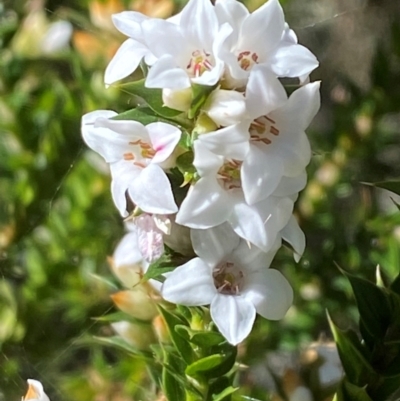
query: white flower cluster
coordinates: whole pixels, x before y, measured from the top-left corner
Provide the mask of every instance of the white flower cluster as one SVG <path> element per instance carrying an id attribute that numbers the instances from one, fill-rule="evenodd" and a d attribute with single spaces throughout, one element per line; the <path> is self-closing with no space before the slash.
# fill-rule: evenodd
<path id="1" fill-rule="evenodd" d="M 162 296 L 168 301 L 189 306 L 210 305 L 211 316 L 217 327 L 230 343 L 237 344 L 250 333 L 257 312 L 268 319 L 282 319 L 292 302 L 292 289 L 281 273 L 268 267 L 283 239 L 291 244 L 297 261 L 303 252 L 305 244 L 304 235 L 292 214 L 294 202 L 306 183 L 305 169 L 311 158 L 310 144 L 304 131 L 320 107 L 319 83 L 307 83 L 310 72 L 319 66 L 315 56 L 297 42 L 297 37 L 285 22 L 282 8 L 277 0 L 270 0 L 252 14 L 238 0 L 217 0 L 213 6 L 209 0 L 190 0 L 181 13 L 167 20 L 154 19 L 137 12 L 123 12 L 112 17 L 116 28 L 129 37 L 118 50 L 106 70 L 105 81 L 108 85 L 127 77 L 144 63 L 148 69 L 144 87 L 162 89 L 162 98 L 165 106 L 179 111 L 192 122 L 193 129 L 185 131 L 190 141 L 182 141 L 185 128 L 164 119 L 145 125 L 137 121 L 116 118 L 118 113 L 104 110 L 88 113 L 82 119 L 82 132 L 86 143 L 109 163 L 112 177 L 112 197 L 122 216 L 128 217 L 133 205 L 134 211 L 130 216 L 136 224 L 138 246 L 145 260 L 152 262 L 162 255 L 164 248 L 163 242 L 171 235 L 171 227 L 175 226 L 180 240 L 174 236 L 172 248 L 180 252 L 179 243 L 186 249 L 189 237 L 197 257 L 169 273 L 161 289 Z M 181 171 L 188 189 L 183 201 L 178 200 L 169 176 L 183 154 L 191 155 L 193 162 L 188 171 Z M 193 103 L 193 88 L 208 88 L 208 98 L 193 117 L 188 113 Z M 288 97 L 280 78 L 297 78 L 300 86 Z M 191 230 L 189 235 L 184 235 L 184 227 Z"/>

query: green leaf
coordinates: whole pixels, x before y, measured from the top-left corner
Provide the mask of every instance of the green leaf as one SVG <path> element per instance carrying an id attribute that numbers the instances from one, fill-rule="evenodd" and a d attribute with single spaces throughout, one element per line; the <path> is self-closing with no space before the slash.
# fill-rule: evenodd
<path id="1" fill-rule="evenodd" d="M 146 88 L 144 85 L 146 79 L 143 79 L 138 81 L 126 83 L 119 85 L 121 89 L 132 95 L 136 95 L 142 98 L 155 113 L 163 117 L 170 118 L 177 116 L 183 112 L 181 112 L 164 106 L 162 98 L 162 90 L 160 89 Z"/>
<path id="2" fill-rule="evenodd" d="M 184 322 L 180 320 L 177 316 L 169 312 L 160 306 L 158 308 L 165 321 L 172 341 L 177 350 L 187 364 L 190 364 L 193 360 L 193 351 L 190 345 L 187 340 L 186 340 L 175 331 L 175 326 L 183 325 Z"/>
<path id="3" fill-rule="evenodd" d="M 329 324 L 338 348 L 339 355 L 345 372 L 350 381 L 353 383 L 361 386 L 370 383 L 376 374 L 364 354 L 366 350 L 362 347 L 356 334 L 352 330 L 344 331 L 340 329 L 334 324 L 329 315 L 329 313 L 327 313 Z"/>
<path id="4" fill-rule="evenodd" d="M 122 321 L 128 321 L 137 324 L 149 325 L 149 321 L 145 321 L 135 318 L 128 314 L 120 311 L 117 311 L 119 312 L 112 313 L 97 317 L 93 317 L 92 320 L 110 323 Z"/>
<path id="5" fill-rule="evenodd" d="M 397 194 L 400 194 L 400 180 L 398 179 L 394 180 L 382 181 L 373 183 L 363 182 L 363 184 L 371 186 L 373 186 L 381 188 L 388 190 Z"/>
<path id="6" fill-rule="evenodd" d="M 171 261 L 169 256 L 165 254 L 160 258 L 149 266 L 146 272 L 143 276 L 143 280 L 146 281 L 152 279 L 156 279 L 160 281 L 164 281 L 164 277 L 162 275 L 165 273 L 172 271 L 175 267 L 171 266 Z"/>
<path id="7" fill-rule="evenodd" d="M 219 353 L 216 353 L 203 358 L 196 361 L 187 367 L 185 371 L 187 375 L 194 376 L 200 375 L 206 378 L 212 379 L 223 375 L 230 371 L 233 366 L 235 362 L 236 356 L 236 347 L 218 347 Z M 225 350 L 222 348 L 226 348 Z"/>
<path id="8" fill-rule="evenodd" d="M 166 396 L 168 401 L 186 401 L 185 392 L 185 387 L 177 375 L 171 372 L 171 370 L 175 370 L 174 368 L 175 362 L 171 353 L 165 352 L 164 355 L 164 365 L 162 373 L 162 385 L 164 393 Z M 168 368 L 172 366 L 172 369 Z"/>
<path id="9" fill-rule="evenodd" d="M 227 342 L 221 334 L 217 332 L 207 331 L 197 331 L 193 330 L 186 326 L 177 326 L 176 331 L 189 341 L 201 347 L 205 348 L 214 346 Z"/>
<path id="10" fill-rule="evenodd" d="M 234 388 L 236 387 L 229 386 L 231 387 L 228 387 L 220 393 L 215 396 L 213 396 L 212 400 L 215 401 L 223 401 L 223 400 L 227 401 L 227 399 L 230 399 L 230 395 L 237 391 L 238 389 L 238 387 Z"/>
<path id="11" fill-rule="evenodd" d="M 180 155 L 176 160 L 176 164 L 178 168 L 182 173 L 183 174 L 188 172 L 193 174 L 196 173 L 196 169 L 193 165 L 194 158 L 194 154 L 193 151 L 189 151 Z"/>
<path id="12" fill-rule="evenodd" d="M 228 376 L 222 376 L 218 378 L 211 382 L 208 389 L 206 401 L 213 401 L 214 397 L 215 397 L 221 393 L 226 389 L 232 385 L 232 379 L 227 377 Z"/>
<path id="13" fill-rule="evenodd" d="M 340 401 L 375 401 L 371 399 L 364 387 L 359 387 L 351 383 L 344 379 L 341 383 L 336 395 L 335 400 Z"/>
<path id="14" fill-rule="evenodd" d="M 400 273 L 395 279 L 390 286 L 390 290 L 391 290 L 399 295 L 400 295 Z"/>
<path id="15" fill-rule="evenodd" d="M 226 355 L 222 354 L 214 354 L 216 355 L 211 355 L 198 360 L 193 363 L 186 368 L 185 373 L 191 376 L 194 376 L 198 374 L 202 374 L 215 368 L 216 367 L 221 365 L 226 358 Z"/>
<path id="16" fill-rule="evenodd" d="M 112 118 L 114 120 L 132 120 L 137 121 L 145 125 L 156 122 L 163 121 L 167 121 L 154 115 L 154 112 L 150 108 L 146 107 L 136 107 L 138 108 L 131 109 L 127 111 L 123 112 Z"/>
<path id="17" fill-rule="evenodd" d="M 193 100 L 191 104 L 191 106 L 189 110 L 188 115 L 190 119 L 194 118 L 197 114 L 202 106 L 206 101 L 211 92 L 216 88 L 216 85 L 212 86 L 207 86 L 195 84 L 192 85 L 193 96 Z"/>
<path id="18" fill-rule="evenodd" d="M 349 280 L 353 289 L 361 319 L 365 325 L 365 327 L 371 335 L 381 339 L 383 339 L 391 319 L 391 308 L 385 291 L 369 281 L 352 275 L 343 271 L 345 275 Z"/>
<path id="19" fill-rule="evenodd" d="M 148 352 L 143 351 L 136 348 L 128 343 L 119 336 L 105 337 L 97 337 L 93 337 L 93 341 L 103 345 L 111 346 L 138 356 L 144 357 L 147 360 L 153 362 L 153 359 Z"/>

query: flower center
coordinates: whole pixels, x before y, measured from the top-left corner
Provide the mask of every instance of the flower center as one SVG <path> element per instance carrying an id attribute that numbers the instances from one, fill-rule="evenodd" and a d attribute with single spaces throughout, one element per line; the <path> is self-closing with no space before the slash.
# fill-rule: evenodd
<path id="1" fill-rule="evenodd" d="M 226 190 L 232 190 L 241 188 L 241 180 L 240 169 L 243 162 L 233 159 L 228 161 L 227 161 L 222 165 L 217 174 L 218 180 L 221 186 Z"/>
<path id="2" fill-rule="evenodd" d="M 151 145 L 144 141 L 140 139 L 132 142 L 129 142 L 129 145 L 139 146 L 139 152 L 142 159 L 151 159 L 155 156 L 156 152 L 151 146 Z M 123 154 L 123 156 L 124 160 L 133 161 L 135 165 L 139 166 L 140 167 L 146 167 L 146 164 L 142 161 L 134 161 L 135 160 L 136 156 L 133 152 L 127 152 Z"/>
<path id="3" fill-rule="evenodd" d="M 276 122 L 267 116 L 263 116 L 254 120 L 251 124 L 249 130 L 250 136 L 250 140 L 254 142 L 259 142 L 263 143 L 267 145 L 271 143 L 274 136 L 278 136 L 280 132 L 275 126 Z"/>
<path id="4" fill-rule="evenodd" d="M 258 64 L 258 56 L 256 53 L 249 51 L 243 51 L 238 54 L 237 59 L 241 68 L 246 71 L 250 70 L 254 65 L 254 64 Z"/>
<path id="5" fill-rule="evenodd" d="M 187 66 L 188 73 L 192 76 L 196 78 L 200 76 L 206 71 L 211 70 L 213 66 L 212 63 L 212 58 L 210 53 L 208 53 L 204 50 L 197 50 L 192 53 L 192 57 L 191 57 Z"/>
<path id="6" fill-rule="evenodd" d="M 236 265 L 232 262 L 228 261 L 223 261 L 215 268 L 213 272 L 214 284 L 219 293 L 231 295 L 239 295 L 241 289 L 243 284 L 243 273 L 238 266 L 234 266 Z"/>

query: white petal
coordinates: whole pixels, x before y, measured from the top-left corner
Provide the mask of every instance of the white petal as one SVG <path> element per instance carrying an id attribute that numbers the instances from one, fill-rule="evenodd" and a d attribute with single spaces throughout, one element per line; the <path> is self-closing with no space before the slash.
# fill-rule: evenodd
<path id="1" fill-rule="evenodd" d="M 245 18 L 250 14 L 247 9 L 243 4 L 236 0 L 217 0 L 215 4 L 215 12 L 221 25 L 224 23 L 229 23 L 235 31 L 238 31 Z"/>
<path id="2" fill-rule="evenodd" d="M 152 160 L 152 163 L 160 163 L 164 161 L 171 155 L 179 141 L 181 136 L 181 132 L 176 126 L 169 124 L 161 122 L 147 124 L 146 128 L 148 131 L 151 140 L 152 146 L 156 153 Z"/>
<path id="3" fill-rule="evenodd" d="M 138 239 L 136 229 L 135 229 L 124 236 L 117 246 L 114 252 L 113 257 L 113 261 L 116 266 L 129 265 L 133 265 L 142 262 L 142 256 L 140 251 L 138 247 Z"/>
<path id="4" fill-rule="evenodd" d="M 270 117 L 277 120 L 282 128 L 290 132 L 304 131 L 308 126 L 318 111 L 320 106 L 320 95 L 319 90 L 320 86 L 320 82 L 314 82 L 303 86 L 292 93 L 287 103 L 281 108 L 272 112 Z"/>
<path id="5" fill-rule="evenodd" d="M 315 56 L 305 47 L 297 44 L 286 44 L 280 46 L 274 54 L 271 61 L 271 67 L 275 73 L 280 77 L 301 77 L 299 76 L 307 75 L 316 68 L 317 68 L 319 64 Z"/>
<path id="6" fill-rule="evenodd" d="M 126 137 L 129 140 L 141 139 L 148 140 L 148 134 L 146 129 L 144 125 L 137 121 L 131 120 L 113 120 L 109 118 L 98 117 L 94 123 L 96 127 L 108 128 L 114 132 Z"/>
<path id="7" fill-rule="evenodd" d="M 216 152 L 212 153 L 214 147 L 210 146 L 211 149 L 209 149 L 206 136 L 211 134 L 202 134 L 198 140 L 194 141 L 194 151 L 195 155 L 194 159 L 193 164 L 200 176 L 202 177 L 210 175 L 215 176 L 223 164 L 223 157 Z"/>
<path id="8" fill-rule="evenodd" d="M 234 209 L 228 220 L 235 232 L 241 237 L 262 249 L 268 251 L 275 238 L 270 242 L 268 239 L 263 220 L 257 210 L 245 203 L 244 198 L 243 201 L 239 201 L 235 204 Z"/>
<path id="9" fill-rule="evenodd" d="M 247 120 L 235 125 L 229 126 L 210 133 L 203 134 L 198 137 L 198 141 L 202 143 L 207 149 L 215 154 L 223 156 L 228 159 L 233 159 L 244 160 L 249 149 L 249 141 L 250 137 L 249 132 L 249 121 Z"/>
<path id="10" fill-rule="evenodd" d="M 23 396 L 23 401 L 25 400 L 27 401 L 31 400 L 32 401 L 50 401 L 48 397 L 45 393 L 42 385 L 39 381 L 31 379 L 27 379 L 28 385 L 28 389 L 27 393 L 24 398 Z"/>
<path id="11" fill-rule="evenodd" d="M 305 133 L 301 131 L 296 133 L 286 135 L 282 135 L 282 141 L 279 145 L 281 154 L 284 161 L 284 175 L 292 177 L 298 175 L 300 171 L 304 170 L 310 161 L 312 153 L 309 141 Z"/>
<path id="12" fill-rule="evenodd" d="M 246 117 L 246 106 L 244 97 L 242 93 L 235 91 L 229 90 L 217 89 L 211 93 L 203 109 L 208 115 L 217 125 L 226 127 L 227 126 L 238 124 Z"/>
<path id="13" fill-rule="evenodd" d="M 163 233 L 159 230 L 154 221 L 153 217 L 148 214 L 143 214 L 134 219 L 137 227 L 138 242 L 141 254 L 142 254 L 144 259 L 149 263 L 151 263 L 160 258 L 164 251 Z"/>
<path id="14" fill-rule="evenodd" d="M 270 0 L 248 16 L 243 22 L 241 36 L 242 42 L 237 46 L 242 50 L 249 50 L 258 52 L 261 57 L 265 58 L 271 50 L 275 48 L 281 39 L 285 27 L 283 10 L 278 0 Z"/>
<path id="15" fill-rule="evenodd" d="M 241 167 L 241 180 L 246 202 L 251 205 L 260 201 L 271 195 L 278 186 L 283 174 L 283 167 L 281 159 L 276 153 L 265 151 L 268 145 L 261 145 L 260 147 L 251 143 L 249 151 Z"/>
<path id="16" fill-rule="evenodd" d="M 145 82 L 145 86 L 149 88 L 158 88 L 181 89 L 185 88 L 190 87 L 190 80 L 186 72 L 182 69 L 177 66 L 175 61 L 173 57 L 167 55 L 162 57 L 151 67 Z"/>
<path id="17" fill-rule="evenodd" d="M 161 293 L 163 298 L 168 301 L 177 304 L 189 306 L 198 306 L 210 304 L 217 292 L 212 275 L 212 268 L 202 260 L 199 258 L 195 258 L 179 267 L 169 274 L 162 286 Z"/>
<path id="18" fill-rule="evenodd" d="M 255 272 L 246 276 L 244 285 L 241 292 L 244 298 L 253 304 L 260 315 L 267 319 L 274 320 L 282 319 L 293 302 L 293 290 L 286 278 L 278 271 L 273 269 L 266 269 L 266 270 Z"/>
<path id="19" fill-rule="evenodd" d="M 171 56 L 176 64 L 178 56 L 186 49 L 186 41 L 176 24 L 160 19 L 150 18 L 143 22 L 142 26 L 145 42 L 152 54 L 158 58 L 161 58 L 167 55 Z"/>
<path id="20" fill-rule="evenodd" d="M 305 170 L 298 175 L 294 177 L 289 177 L 283 176 L 278 186 L 274 192 L 274 196 L 284 197 L 300 192 L 305 186 L 307 182 L 307 174 Z"/>
<path id="21" fill-rule="evenodd" d="M 108 163 L 120 160 L 123 155 L 123 149 L 128 143 L 125 139 L 119 140 L 121 138 L 112 131 L 106 128 L 96 127 L 94 125 L 95 121 L 102 118 L 111 118 L 117 115 L 114 111 L 104 110 L 98 110 L 85 114 L 82 118 L 81 126 L 82 136 L 87 145 L 93 150 L 101 155 Z M 114 143 L 116 139 L 117 143 Z"/>
<path id="22" fill-rule="evenodd" d="M 271 196 L 252 206 L 256 210 L 263 220 L 268 237 L 274 241 L 277 233 L 287 224 L 289 220 L 293 210 L 294 201 L 288 197 L 282 198 Z"/>
<path id="23" fill-rule="evenodd" d="M 234 249 L 231 256 L 234 261 L 238 263 L 238 265 L 243 267 L 245 274 L 248 272 L 261 270 L 265 269 L 269 267 L 276 253 L 281 246 L 281 239 L 279 235 L 275 241 L 270 250 L 267 252 L 262 251 L 259 247 L 253 246 L 247 242 L 243 240 L 240 243 L 238 247 Z"/>
<path id="24" fill-rule="evenodd" d="M 192 229 L 191 232 L 191 236 L 194 252 L 201 258 L 209 264 L 215 264 L 222 260 L 226 256 L 230 254 L 232 250 L 236 248 L 239 243 L 240 238 L 237 235 L 232 229 L 229 224 L 225 223 L 218 226 L 204 230 Z"/>
<path id="25" fill-rule="evenodd" d="M 150 164 L 142 170 L 135 180 L 132 181 L 128 189 L 131 199 L 139 208 L 148 213 L 163 214 L 171 214 L 177 212 L 178 208 L 175 203 L 170 183 L 165 173 L 162 168 L 155 164 Z"/>
<path id="26" fill-rule="evenodd" d="M 119 13 L 112 15 L 112 20 L 115 26 L 119 31 L 125 35 L 135 39 L 142 39 L 142 34 L 141 23 L 145 20 L 149 18 L 149 17 L 139 12 L 131 11 L 124 11 Z"/>
<path id="27" fill-rule="evenodd" d="M 233 206 L 229 195 L 220 186 L 215 178 L 211 177 L 206 177 L 199 180 L 195 185 L 191 187 L 186 197 L 181 205 L 176 218 L 176 223 L 192 228 L 204 229 L 217 226 L 227 221 L 232 211 Z"/>
<path id="28" fill-rule="evenodd" d="M 281 230 L 281 234 L 282 238 L 290 244 L 293 248 L 295 252 L 294 257 L 295 261 L 298 262 L 303 254 L 306 245 L 306 241 L 305 236 L 298 223 L 295 217 L 292 215 L 287 225 Z"/>
<path id="29" fill-rule="evenodd" d="M 147 47 L 140 43 L 132 39 L 127 39 L 119 48 L 114 56 L 106 68 L 104 80 L 106 85 L 110 85 L 128 76 L 136 70 L 143 57 L 149 53 L 150 53 Z"/>
<path id="30" fill-rule="evenodd" d="M 141 168 L 134 165 L 133 163 L 122 160 L 122 161 L 110 164 L 111 176 L 112 174 L 111 191 L 112 197 L 115 204 L 120 213 L 122 217 L 127 217 L 128 215 L 126 208 L 127 207 L 126 196 L 126 192 L 131 182 L 137 178 L 141 171 Z"/>
<path id="31" fill-rule="evenodd" d="M 218 30 L 218 21 L 214 11 L 214 8 L 210 1 L 206 0 L 190 0 L 184 8 L 181 13 L 180 27 L 186 40 L 198 49 L 207 51 L 211 51 L 211 47 Z"/>
<path id="32" fill-rule="evenodd" d="M 221 333 L 231 345 L 236 345 L 244 340 L 250 333 L 255 320 L 256 312 L 253 304 L 240 296 L 218 294 L 212 301 L 210 309 L 211 316 L 216 325 Z"/>
<path id="33" fill-rule="evenodd" d="M 286 92 L 274 73 L 264 66 L 256 66 L 251 71 L 246 90 L 246 102 L 248 113 L 251 118 L 256 118 L 267 114 L 283 105 L 287 100 Z"/>

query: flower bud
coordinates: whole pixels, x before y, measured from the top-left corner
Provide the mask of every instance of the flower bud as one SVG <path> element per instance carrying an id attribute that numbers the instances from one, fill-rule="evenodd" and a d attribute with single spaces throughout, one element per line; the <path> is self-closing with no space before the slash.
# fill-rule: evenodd
<path id="1" fill-rule="evenodd" d="M 180 90 L 177 90 L 164 88 L 162 92 L 162 97 L 164 105 L 170 108 L 184 112 L 188 111 L 192 102 L 193 97 L 192 88 L 191 87 Z"/>
<path id="2" fill-rule="evenodd" d="M 111 297 L 116 306 L 122 311 L 138 319 L 145 320 L 150 320 L 157 314 L 157 310 L 153 300 L 151 298 L 144 287 L 140 287 L 136 286 L 134 290 L 121 291 L 111 295 Z"/>
<path id="3" fill-rule="evenodd" d="M 219 89 L 212 92 L 205 105 L 205 109 L 204 110 L 209 117 L 219 126 L 226 126 L 238 124 L 240 122 L 245 118 L 246 112 L 246 108 L 244 96 L 240 93 L 236 91 Z"/>
<path id="4" fill-rule="evenodd" d="M 28 389 L 26 394 L 25 397 L 23 397 L 22 401 L 50 401 L 48 397 L 45 393 L 42 385 L 39 381 L 31 379 L 27 379 L 28 385 Z"/>
<path id="5" fill-rule="evenodd" d="M 193 246 L 192 246 L 190 234 L 190 228 L 180 225 L 175 222 L 175 219 L 172 215 L 170 218 L 170 231 L 169 235 L 164 236 L 164 243 L 169 247 L 175 251 L 183 255 L 188 256 L 194 256 Z"/>
<path id="6" fill-rule="evenodd" d="M 193 134 L 196 135 L 194 136 L 204 134 L 215 131 L 218 127 L 214 121 L 206 114 L 202 113 L 196 120 L 196 124 L 193 130 Z"/>
<path id="7" fill-rule="evenodd" d="M 128 343 L 137 348 L 142 350 L 144 349 L 148 349 L 151 344 L 156 342 L 156 338 L 153 331 L 151 326 L 148 324 L 136 324 L 129 322 L 125 321 L 121 321 L 110 324 L 114 331 Z"/>
<path id="8" fill-rule="evenodd" d="M 170 343 L 171 339 L 164 319 L 160 314 L 153 319 L 153 329 L 158 339 L 161 343 Z"/>

